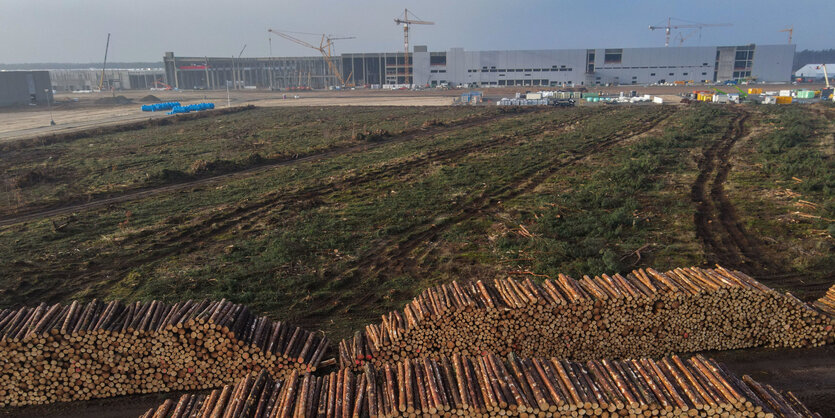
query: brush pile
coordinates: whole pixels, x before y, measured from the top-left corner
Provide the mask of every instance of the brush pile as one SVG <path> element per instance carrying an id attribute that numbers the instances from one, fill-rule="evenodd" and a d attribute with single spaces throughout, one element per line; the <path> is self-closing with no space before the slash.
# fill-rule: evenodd
<path id="1" fill-rule="evenodd" d="M 777 293 L 742 273 L 719 267 L 715 269 L 681 268 L 662 273 L 651 269 L 634 271 L 624 277 L 618 274 L 576 280 L 563 275 L 538 285 L 529 280 L 496 280 L 491 284 L 481 282 L 462 284 L 455 282 L 426 290 L 399 312 L 384 314 L 380 325 L 373 324 L 338 345 L 340 365 L 360 370 L 364 362 L 372 361 L 377 366 L 407 358 L 448 356 L 516 353 L 523 356 L 546 356 L 582 360 L 613 358 L 657 357 L 673 353 L 733 349 L 759 346 L 780 347 L 807 347 L 833 343 L 835 319 L 805 304 L 790 294 Z"/>
<path id="2" fill-rule="evenodd" d="M 276 377 L 288 376 L 294 371 L 314 371 L 324 356 L 328 343 L 326 338 L 290 325 L 254 315 L 247 307 L 226 301 L 187 301 L 171 305 L 156 301 L 125 304 L 119 301 L 103 302 L 94 300 L 88 304 L 48 305 L 0 311 L 0 406 L 16 406 L 106 397 L 129 394 L 214 388 L 232 382 L 250 372 L 263 370 Z"/>
<path id="3" fill-rule="evenodd" d="M 300 375 L 294 371 L 286 380 L 272 380 L 267 373 L 250 374 L 233 385 L 229 385 L 205 395 L 185 394 L 176 401 L 169 399 L 157 408 L 147 411 L 141 418 L 224 417 L 311 417 L 474 416 L 693 416 L 818 417 L 789 393 L 784 396 L 769 385 L 761 385 L 748 376 L 738 378 L 713 360 L 698 356 L 684 360 L 674 356 L 660 360 L 590 361 L 583 363 L 553 359 L 521 359 L 512 355 L 503 360 L 495 356 L 467 357 L 456 355 L 437 359 L 408 359 L 376 368 L 367 362 L 364 373 L 355 374 L 347 368 L 320 377 L 307 373 Z"/>

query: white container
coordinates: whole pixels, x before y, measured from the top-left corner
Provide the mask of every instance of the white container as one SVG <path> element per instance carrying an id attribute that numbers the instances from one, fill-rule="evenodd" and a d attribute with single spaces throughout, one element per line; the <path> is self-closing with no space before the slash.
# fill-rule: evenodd
<path id="1" fill-rule="evenodd" d="M 791 96 L 791 90 L 780 90 L 778 95 L 781 96 Z"/>
<path id="2" fill-rule="evenodd" d="M 654 103 L 659 104 L 663 104 L 663 99 L 660 97 L 655 96 L 652 100 L 653 102 Z"/>

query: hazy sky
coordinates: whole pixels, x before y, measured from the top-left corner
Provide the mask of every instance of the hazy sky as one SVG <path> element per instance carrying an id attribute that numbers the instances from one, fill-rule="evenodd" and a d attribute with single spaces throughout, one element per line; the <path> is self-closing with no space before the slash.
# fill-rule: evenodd
<path id="1" fill-rule="evenodd" d="M 702 23 L 733 23 L 732 27 L 705 28 L 700 42 L 696 34 L 684 45 L 729 45 L 749 43 L 770 44 L 787 43 L 787 34 L 777 31 L 791 24 L 795 27 L 794 41 L 799 49 L 835 48 L 835 1 L 779 1 L 775 0 L 687 1 L 663 0 L 644 1 L 424 0 L 419 1 L 367 0 L 0 0 L 0 63 L 49 62 L 99 62 L 103 57 L 107 32 L 112 34 L 109 61 L 160 61 L 165 50 L 181 56 L 229 56 L 238 54 L 243 45 L 247 45 L 244 56 L 267 56 L 269 52 L 267 29 L 357 36 L 357 39 L 338 41 L 336 53 L 402 51 L 402 30 L 392 20 L 407 7 L 421 18 L 437 22 L 435 26 L 415 26 L 411 33 L 412 45 L 428 45 L 433 52 L 460 46 L 470 50 L 663 46 L 664 31 L 649 31 L 648 24 L 661 24 L 670 16 Z M 276 37 L 273 41 L 273 56 L 315 55 L 315 52 Z M 300 35 L 311 42 L 316 38 Z"/>

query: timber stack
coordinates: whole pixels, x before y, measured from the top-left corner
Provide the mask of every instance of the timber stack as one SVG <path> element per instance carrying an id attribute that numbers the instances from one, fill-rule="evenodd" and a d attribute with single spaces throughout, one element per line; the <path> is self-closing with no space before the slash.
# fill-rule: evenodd
<path id="1" fill-rule="evenodd" d="M 549 356 L 581 360 L 613 358 L 657 357 L 673 353 L 734 349 L 759 346 L 780 347 L 800 347 L 817 346 L 833 342 L 835 318 L 818 311 L 789 294 L 776 292 L 742 273 L 718 267 L 716 269 L 680 268 L 662 273 L 651 269 L 633 271 L 625 276 L 619 274 L 575 279 L 562 275 L 537 284 L 528 279 L 522 281 L 510 279 L 464 284 L 455 282 L 426 290 L 400 311 L 383 315 L 381 324 L 366 325 L 365 330 L 339 343 L 339 365 L 360 370 L 366 361 L 378 365 L 407 358 L 470 355 L 515 353 L 526 357 Z"/>
<path id="2" fill-rule="evenodd" d="M 583 363 L 549 358 L 524 359 L 511 355 L 504 360 L 491 354 L 484 356 L 442 356 L 438 359 L 406 359 L 377 368 L 366 362 L 363 372 L 355 374 L 348 368 L 322 376 L 294 372 L 285 380 L 274 380 L 266 373 L 252 373 L 237 382 L 206 394 L 185 394 L 177 400 L 168 399 L 157 408 L 147 411 L 141 418 L 232 417 L 257 418 L 443 416 L 678 416 L 818 417 L 789 392 L 785 396 L 770 386 L 761 384 L 746 376 L 739 378 L 715 361 L 700 356 L 684 359 L 674 356 L 658 360 L 596 360 Z"/>
<path id="3" fill-rule="evenodd" d="M 830 316 L 835 317 L 835 285 L 831 286 L 824 296 L 813 303 L 813 306 Z"/>
<path id="4" fill-rule="evenodd" d="M 314 371 L 320 363 L 328 346 L 328 340 L 322 336 L 285 323 L 254 315 L 247 307 L 227 301 L 189 301 L 173 304 L 154 301 L 125 304 L 119 301 L 103 302 L 94 300 L 88 303 L 57 304 L 0 311 L 0 406 L 15 406 L 106 397 L 129 394 L 214 388 L 234 381 L 249 372 L 263 370 L 276 377 L 288 376 L 294 371 Z"/>

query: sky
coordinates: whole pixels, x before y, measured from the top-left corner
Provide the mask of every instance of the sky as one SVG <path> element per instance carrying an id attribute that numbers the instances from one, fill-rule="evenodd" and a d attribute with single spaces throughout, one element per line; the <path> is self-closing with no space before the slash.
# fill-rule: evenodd
<path id="1" fill-rule="evenodd" d="M 700 23 L 732 23 L 732 27 L 711 27 L 692 34 L 683 45 L 787 44 L 788 34 L 778 31 L 790 25 L 795 27 L 793 40 L 798 50 L 835 48 L 835 2 L 830 0 L 789 2 L 773 0 L 696 1 L 658 0 L 647 1 L 431 0 L 411 1 L 379 0 L 0 0 L 0 63 L 68 62 L 83 63 L 102 61 L 108 32 L 112 35 L 108 57 L 111 62 L 161 61 L 164 52 L 171 51 L 180 56 L 237 56 L 245 44 L 244 57 L 270 56 L 267 29 L 352 36 L 357 38 L 337 41 L 336 52 L 390 52 L 403 50 L 402 28 L 392 21 L 407 8 L 421 18 L 436 22 L 433 26 L 413 26 L 410 35 L 412 45 L 428 45 L 431 52 L 457 47 L 471 50 L 642 47 L 664 45 L 664 30 L 650 31 L 648 25 L 664 25 L 667 16 Z M 272 56 L 310 56 L 318 53 L 275 36 L 272 42 Z M 297 35 L 310 42 L 319 44 L 317 36 Z"/>

